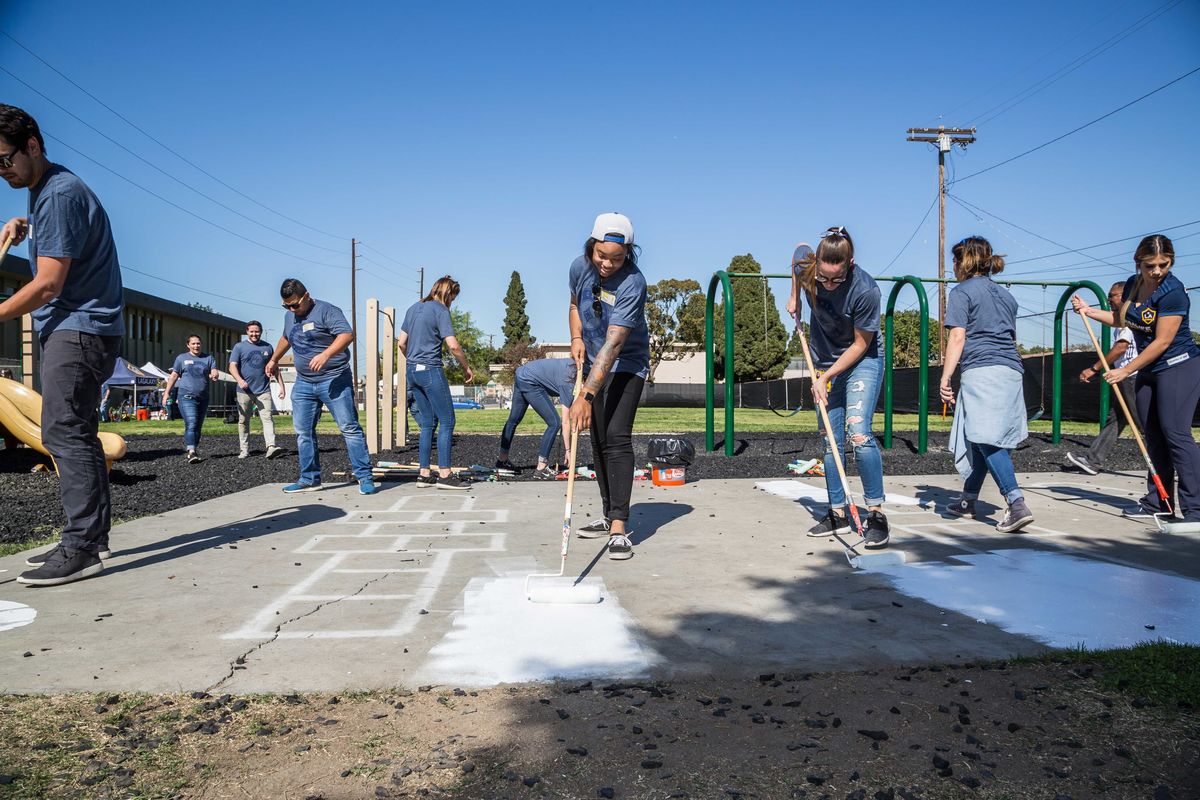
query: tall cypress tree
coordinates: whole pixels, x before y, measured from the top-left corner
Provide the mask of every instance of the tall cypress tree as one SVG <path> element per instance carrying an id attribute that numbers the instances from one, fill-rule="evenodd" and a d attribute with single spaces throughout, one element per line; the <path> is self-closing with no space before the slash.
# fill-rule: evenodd
<path id="1" fill-rule="evenodd" d="M 771 379 L 781 377 L 789 359 L 787 351 L 788 335 L 779 315 L 773 291 L 760 280 L 749 278 L 739 278 L 732 281 L 734 313 L 734 379 L 739 382 Z M 723 343 L 723 316 L 725 309 L 721 308 L 714 327 L 716 336 L 715 358 L 717 375 L 723 375 L 725 353 Z M 733 257 L 727 271 L 733 273 L 762 273 L 761 265 L 749 254 Z"/>
<path id="2" fill-rule="evenodd" d="M 506 311 L 502 329 L 504 337 L 504 349 L 509 349 L 518 344 L 531 344 L 533 340 L 530 329 L 529 318 L 526 311 L 526 294 L 518 271 L 513 270 L 504 300 Z"/>

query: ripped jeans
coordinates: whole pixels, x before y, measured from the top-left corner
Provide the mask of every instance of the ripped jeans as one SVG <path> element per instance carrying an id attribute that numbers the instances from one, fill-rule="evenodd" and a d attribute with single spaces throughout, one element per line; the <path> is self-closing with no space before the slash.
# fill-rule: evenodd
<path id="1" fill-rule="evenodd" d="M 834 377 L 829 395 L 828 414 L 840 452 L 845 453 L 845 438 L 848 430 L 863 488 L 865 506 L 882 505 L 885 499 L 882 458 L 872 430 L 872 423 L 882 381 L 883 368 L 882 357 L 864 357 L 848 372 Z M 824 460 L 827 488 L 831 509 L 846 505 L 846 497 L 827 442 Z"/>

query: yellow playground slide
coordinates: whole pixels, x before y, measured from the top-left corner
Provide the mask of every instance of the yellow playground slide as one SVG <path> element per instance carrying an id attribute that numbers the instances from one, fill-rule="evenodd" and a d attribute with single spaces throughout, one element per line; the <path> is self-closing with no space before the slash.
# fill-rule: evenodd
<path id="1" fill-rule="evenodd" d="M 26 445 L 45 455 L 50 456 L 42 441 L 40 421 L 42 406 L 41 396 L 21 383 L 7 378 L 0 378 L 0 432 L 5 430 Z M 120 460 L 126 453 L 126 443 L 122 436 L 108 432 L 100 432 L 99 437 L 109 469 L 114 461 Z"/>

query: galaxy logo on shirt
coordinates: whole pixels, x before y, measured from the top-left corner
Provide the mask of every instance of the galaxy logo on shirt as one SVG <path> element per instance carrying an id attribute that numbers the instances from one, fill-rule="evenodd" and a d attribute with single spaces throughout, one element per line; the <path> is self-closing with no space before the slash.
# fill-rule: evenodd
<path id="1" fill-rule="evenodd" d="M 1142 322 L 1148 326 L 1153 324 L 1156 318 L 1156 310 L 1152 308 L 1144 308 L 1140 314 Z"/>

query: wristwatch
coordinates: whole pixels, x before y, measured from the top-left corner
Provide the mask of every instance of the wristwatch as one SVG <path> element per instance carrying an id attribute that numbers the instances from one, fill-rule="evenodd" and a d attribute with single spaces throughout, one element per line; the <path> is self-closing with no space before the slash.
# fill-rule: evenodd
<path id="1" fill-rule="evenodd" d="M 582 391 L 582 396 L 587 402 L 592 403 L 595 397 L 594 393 L 586 390 Z"/>

